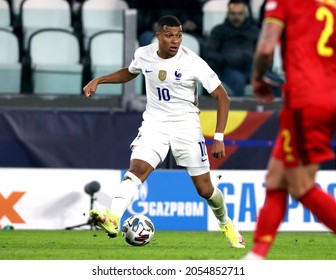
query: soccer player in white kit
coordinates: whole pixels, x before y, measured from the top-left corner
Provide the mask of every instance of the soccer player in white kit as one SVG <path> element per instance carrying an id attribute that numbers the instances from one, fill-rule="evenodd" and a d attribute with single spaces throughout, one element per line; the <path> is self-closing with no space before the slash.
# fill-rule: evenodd
<path id="1" fill-rule="evenodd" d="M 100 83 L 126 83 L 142 73 L 145 77 L 147 102 L 143 117 L 143 121 L 138 134 L 131 144 L 132 153 L 129 168 L 120 184 L 116 189 L 110 209 L 106 209 L 106 214 L 94 209 L 90 210 L 90 217 L 92 221 L 106 231 L 109 237 L 114 237 L 118 235 L 120 220 L 127 208 L 131 204 L 138 192 L 138 187 L 166 157 L 170 148 L 178 166 L 185 166 L 199 195 L 204 198 L 216 217 L 220 228 L 225 235 L 230 246 L 236 248 L 245 248 L 245 241 L 228 216 L 222 192 L 212 184 L 210 176 L 210 167 L 204 139 L 200 126 L 197 85 L 199 81 L 217 102 L 217 116 L 212 155 L 216 158 L 221 158 L 225 156 L 225 149 L 223 139 L 229 111 L 230 99 L 219 78 L 203 59 L 187 48 L 181 45 L 183 36 L 181 23 L 176 17 L 168 15 L 161 18 L 158 23 L 157 42 L 137 49 L 134 53 L 134 57 L 128 68 L 124 68 L 105 76 L 98 77 L 89 82 L 83 89 L 87 97 L 92 97 Z"/>

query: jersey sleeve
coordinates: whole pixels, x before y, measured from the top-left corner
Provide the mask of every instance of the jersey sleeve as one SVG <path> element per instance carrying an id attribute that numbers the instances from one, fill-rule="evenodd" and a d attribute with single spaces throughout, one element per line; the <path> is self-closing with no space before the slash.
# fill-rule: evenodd
<path id="1" fill-rule="evenodd" d="M 286 17 L 286 13 L 285 2 L 287 0 L 267 0 L 265 7 L 265 14 L 264 18 L 267 20 L 274 19 L 281 20 L 279 21 L 284 22 Z"/>
<path id="2" fill-rule="evenodd" d="M 139 58 L 139 54 L 140 50 L 138 49 L 137 49 L 134 54 L 134 56 L 129 66 L 128 67 L 129 72 L 133 74 L 138 74 L 142 73 L 142 71 Z"/>
<path id="3" fill-rule="evenodd" d="M 199 64 L 197 68 L 199 71 L 199 80 L 204 88 L 208 91 L 207 92 L 211 94 L 221 83 L 221 82 L 218 76 L 213 70 L 203 59 L 199 59 Z"/>

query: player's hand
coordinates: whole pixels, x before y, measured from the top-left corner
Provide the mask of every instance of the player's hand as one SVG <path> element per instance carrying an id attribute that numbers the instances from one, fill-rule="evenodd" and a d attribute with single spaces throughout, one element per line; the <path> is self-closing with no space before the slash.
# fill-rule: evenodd
<path id="1" fill-rule="evenodd" d="M 225 157 L 225 149 L 224 142 L 222 141 L 214 140 L 212 147 L 212 154 L 215 158 L 219 159 Z"/>
<path id="2" fill-rule="evenodd" d="M 86 97 L 91 97 L 95 94 L 97 87 L 98 83 L 94 80 L 90 81 L 83 89 L 84 93 Z"/>
<path id="3" fill-rule="evenodd" d="M 274 99 L 274 95 L 272 89 L 273 86 L 275 86 L 272 82 L 271 80 L 266 77 L 265 76 L 262 80 L 252 78 L 251 81 L 251 85 L 257 102 L 266 104 L 271 103 Z"/>

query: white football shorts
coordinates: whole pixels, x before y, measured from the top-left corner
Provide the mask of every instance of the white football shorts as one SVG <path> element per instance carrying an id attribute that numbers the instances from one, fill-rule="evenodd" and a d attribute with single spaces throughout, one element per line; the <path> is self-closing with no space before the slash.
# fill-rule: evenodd
<path id="1" fill-rule="evenodd" d="M 132 152 L 131 159 L 140 159 L 146 161 L 155 169 L 157 165 L 164 161 L 170 148 L 177 165 L 186 167 L 191 176 L 197 176 L 206 173 L 210 171 L 210 166 L 204 137 L 201 130 L 198 114 L 189 114 L 184 121 L 161 121 L 149 119 L 143 121 L 137 136 L 130 145 Z"/>

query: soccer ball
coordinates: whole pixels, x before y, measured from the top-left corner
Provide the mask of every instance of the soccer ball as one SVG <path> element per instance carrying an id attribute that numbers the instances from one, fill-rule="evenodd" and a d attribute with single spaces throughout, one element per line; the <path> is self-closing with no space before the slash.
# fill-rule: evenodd
<path id="1" fill-rule="evenodd" d="M 122 235 L 127 243 L 133 246 L 143 246 L 149 243 L 152 239 L 154 235 L 155 230 L 154 225 L 150 219 L 146 216 L 141 214 L 135 214 L 125 220 L 122 226 Z"/>

